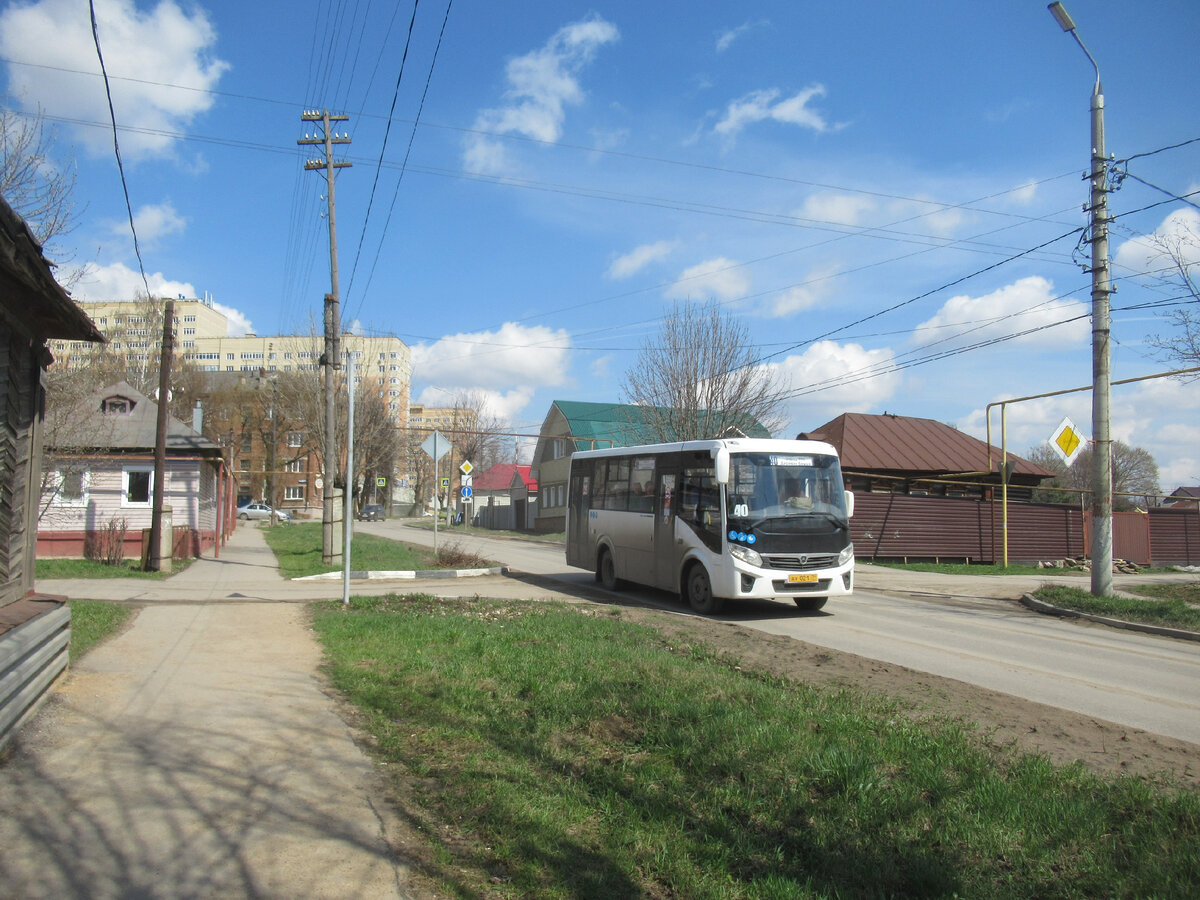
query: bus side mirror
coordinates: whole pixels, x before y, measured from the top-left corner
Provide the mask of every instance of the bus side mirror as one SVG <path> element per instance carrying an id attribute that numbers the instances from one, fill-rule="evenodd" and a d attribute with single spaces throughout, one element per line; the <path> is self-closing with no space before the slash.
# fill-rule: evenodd
<path id="1" fill-rule="evenodd" d="M 854 513 L 854 494 L 849 491 L 845 491 L 844 496 L 847 515 L 847 518 L 852 517 Z"/>
<path id="2" fill-rule="evenodd" d="M 715 479 L 718 484 L 728 484 L 730 479 L 730 454 L 727 448 L 720 448 L 715 451 L 714 457 L 715 463 Z"/>

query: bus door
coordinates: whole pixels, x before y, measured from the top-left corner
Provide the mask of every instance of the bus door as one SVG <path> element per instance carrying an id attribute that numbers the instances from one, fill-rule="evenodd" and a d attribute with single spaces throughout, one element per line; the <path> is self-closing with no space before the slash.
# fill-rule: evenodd
<path id="1" fill-rule="evenodd" d="M 659 468 L 656 478 L 656 496 L 653 534 L 654 550 L 654 569 L 650 583 L 659 588 L 674 591 L 679 591 L 678 571 L 683 545 L 675 540 L 675 523 L 679 501 L 679 468 L 677 458 L 665 455 L 659 458 Z"/>
<path id="2" fill-rule="evenodd" d="M 621 473 L 628 471 L 628 487 L 624 501 L 617 508 L 626 510 L 625 514 L 611 520 L 613 542 L 618 551 L 617 569 L 620 576 L 641 584 L 653 583 L 655 551 L 654 533 L 655 511 L 654 481 L 655 475 L 655 458 L 651 456 L 620 459 Z M 612 480 L 614 460 L 610 460 L 609 479 Z"/>
<path id="3" fill-rule="evenodd" d="M 584 568 L 594 568 L 594 554 L 591 549 L 591 539 L 588 522 L 588 512 L 591 506 L 592 464 L 575 461 L 572 465 L 568 496 L 567 525 L 567 543 L 566 550 L 567 564 Z"/>

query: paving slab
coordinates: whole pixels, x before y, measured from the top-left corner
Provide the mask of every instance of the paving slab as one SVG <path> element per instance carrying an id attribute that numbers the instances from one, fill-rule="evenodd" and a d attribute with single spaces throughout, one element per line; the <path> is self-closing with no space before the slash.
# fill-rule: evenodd
<path id="1" fill-rule="evenodd" d="M 324 898 L 405 896 L 410 872 L 391 844 L 398 813 L 387 806 L 379 772 L 361 751 L 317 672 L 322 657 L 304 604 L 261 602 L 269 591 L 288 589 L 256 529 L 242 528 L 217 560 L 205 557 L 182 574 L 158 583 L 132 582 L 144 603 L 130 628 L 79 660 L 39 715 L 22 732 L 0 772 L 0 896 L 20 898 L 237 897 Z M 102 592 L 120 595 L 124 586 L 108 583 Z M 178 602 L 190 595 L 205 602 Z M 177 602 L 155 603 L 150 595 Z"/>

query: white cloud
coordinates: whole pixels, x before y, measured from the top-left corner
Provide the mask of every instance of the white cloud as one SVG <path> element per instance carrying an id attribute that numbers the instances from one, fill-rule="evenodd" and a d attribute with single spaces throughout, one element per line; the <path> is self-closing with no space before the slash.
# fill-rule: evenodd
<path id="1" fill-rule="evenodd" d="M 533 396 L 533 389 L 520 388 L 502 392 L 479 387 L 470 389 L 471 394 L 481 399 L 485 403 L 487 413 L 505 422 L 513 422 L 528 405 Z M 450 406 L 454 401 L 455 395 L 437 387 L 426 387 L 419 394 L 414 402 L 429 406 Z"/>
<path id="2" fill-rule="evenodd" d="M 804 310 L 812 308 L 823 302 L 830 292 L 830 280 L 840 272 L 840 266 L 831 263 L 813 271 L 808 279 L 803 283 L 792 286 L 772 296 L 765 314 L 771 317 L 785 317 Z"/>
<path id="3" fill-rule="evenodd" d="M 1039 276 L 1031 276 L 980 297 L 961 295 L 950 298 L 934 316 L 916 327 L 911 342 L 927 345 L 937 341 L 944 348 L 975 343 L 1033 329 L 1042 329 L 1013 340 L 1020 344 L 1064 347 L 1085 342 L 1090 338 L 1089 306 L 1079 301 L 1055 298 L 1052 283 Z M 1048 327 L 1068 319 L 1076 319 L 1068 324 Z"/>
<path id="4" fill-rule="evenodd" d="M 1018 205 L 1025 206 L 1031 204 L 1038 194 L 1038 186 L 1036 182 L 1029 182 L 1008 193 L 1008 197 Z"/>
<path id="5" fill-rule="evenodd" d="M 789 401 L 787 406 L 794 432 L 811 430 L 843 412 L 866 412 L 876 408 L 894 395 L 901 381 L 901 375 L 896 372 L 865 377 L 889 368 L 894 360 L 894 353 L 887 348 L 868 350 L 857 344 L 841 344 L 831 341 L 819 341 L 798 356 L 789 356 L 781 362 L 768 366 L 779 380 L 799 393 L 833 379 L 844 378 L 848 383 L 822 388 L 812 393 L 802 393 Z"/>
<path id="6" fill-rule="evenodd" d="M 725 31 L 718 35 L 715 47 L 717 53 L 723 53 L 737 40 L 753 28 L 762 25 L 768 24 L 765 19 L 754 22 L 747 22 L 731 29 Z"/>
<path id="7" fill-rule="evenodd" d="M 665 293 L 666 297 L 676 299 L 695 299 L 707 297 L 714 297 L 720 300 L 732 300 L 743 296 L 749 291 L 750 281 L 749 276 L 739 263 L 722 257 L 718 257 L 686 269 Z"/>
<path id="8" fill-rule="evenodd" d="M 831 127 L 819 112 L 808 108 L 808 103 L 815 98 L 823 97 L 826 91 L 823 85 L 813 85 L 789 97 L 779 100 L 780 91 L 776 89 L 754 91 L 730 103 L 723 118 L 714 127 L 715 133 L 727 137 L 733 137 L 748 125 L 767 120 L 802 126 L 818 132 L 825 132 Z"/>
<path id="9" fill-rule="evenodd" d="M 566 106 L 582 103 L 584 92 L 576 76 L 591 61 L 600 47 L 619 38 L 618 29 L 596 15 L 561 28 L 543 47 L 509 61 L 506 68 L 507 89 L 503 95 L 508 105 L 480 111 L 473 126 L 476 130 L 496 134 L 514 133 L 540 141 L 555 142 L 561 137 Z M 465 140 L 464 165 L 469 171 L 501 175 L 510 166 L 503 145 L 488 135 L 471 135 Z"/>
<path id="10" fill-rule="evenodd" d="M 145 288 L 140 273 L 119 262 L 103 266 L 87 266 L 82 278 L 72 289 L 72 296 L 83 301 L 116 300 L 132 300 L 145 294 Z M 153 296 L 171 298 L 181 295 L 189 298 L 198 296 L 195 287 L 191 284 L 167 279 L 162 273 L 147 273 L 147 281 Z"/>
<path id="11" fill-rule="evenodd" d="M 808 196 L 797 214 L 801 218 L 811 219 L 822 222 L 856 226 L 862 224 L 865 214 L 876 211 L 877 205 L 874 199 L 860 195 L 824 192 Z"/>
<path id="12" fill-rule="evenodd" d="M 162 0 L 149 11 L 140 11 L 132 0 L 110 0 L 97 6 L 98 29 L 118 124 L 135 131 L 121 131 L 122 152 L 133 158 L 168 153 L 176 139 L 166 132 L 178 132 L 214 104 L 212 91 L 229 64 L 210 55 L 217 36 L 205 11 L 191 4 L 187 13 L 173 0 Z M 88 75 L 17 65 L 8 66 L 9 92 L 27 109 L 40 107 L 52 116 L 90 121 L 107 119 L 107 105 L 88 14 L 77 0 L 45 0 L 27 5 L 12 4 L 0 16 L 0 55 L 43 66 L 88 71 Z M 76 137 L 95 155 L 113 152 L 110 131 L 79 125 Z"/>
<path id="13" fill-rule="evenodd" d="M 629 253 L 616 258 L 608 268 L 607 277 L 614 280 L 618 280 L 630 277 L 651 263 L 664 258 L 680 245 L 678 241 L 659 241 L 652 244 L 641 245 Z"/>
<path id="14" fill-rule="evenodd" d="M 1137 274 L 1160 271 L 1170 264 L 1163 251 L 1167 248 L 1176 249 L 1186 265 L 1200 264 L 1200 211 L 1185 208 L 1171 212 L 1151 235 L 1144 235 L 1125 242 L 1118 249 L 1114 257 L 1115 265 Z"/>
<path id="15" fill-rule="evenodd" d="M 234 308 L 219 303 L 213 302 L 213 309 L 226 316 L 228 320 L 227 329 L 227 337 L 238 337 L 255 332 L 253 324 L 245 314 Z"/>
<path id="16" fill-rule="evenodd" d="M 432 344 L 419 344 L 412 347 L 413 379 L 451 392 L 478 390 L 496 393 L 518 391 L 530 393 L 543 386 L 557 386 L 566 382 L 571 342 L 568 332 L 540 326 L 525 326 L 510 322 L 493 331 L 449 335 Z"/>
<path id="17" fill-rule="evenodd" d="M 165 237 L 183 232 L 186 228 L 188 220 L 177 212 L 169 200 L 164 203 L 145 205 L 139 208 L 134 215 L 134 222 L 139 242 L 144 246 L 152 246 Z M 125 238 L 129 238 L 129 225 L 127 220 L 113 222 L 111 228 L 114 233 Z"/>

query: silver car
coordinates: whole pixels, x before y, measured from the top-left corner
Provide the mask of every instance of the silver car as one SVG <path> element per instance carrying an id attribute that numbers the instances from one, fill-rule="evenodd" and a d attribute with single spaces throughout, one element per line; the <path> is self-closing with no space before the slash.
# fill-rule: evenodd
<path id="1" fill-rule="evenodd" d="M 237 518 L 244 520 L 270 520 L 272 515 L 272 509 L 269 505 L 262 503 L 251 503 L 237 508 Z M 277 521 L 284 522 L 290 521 L 290 516 L 282 510 L 274 510 Z"/>

